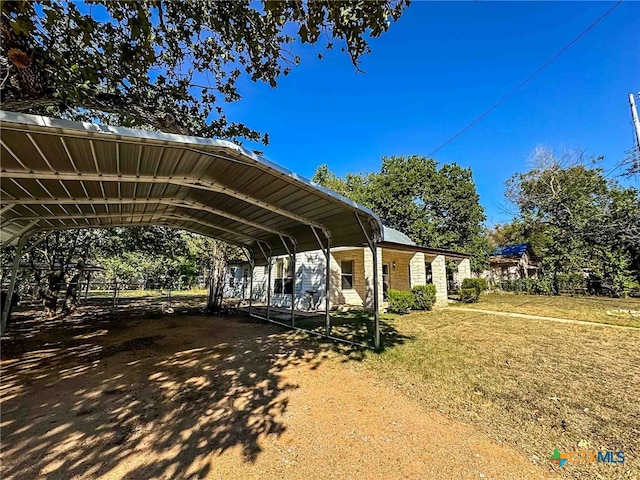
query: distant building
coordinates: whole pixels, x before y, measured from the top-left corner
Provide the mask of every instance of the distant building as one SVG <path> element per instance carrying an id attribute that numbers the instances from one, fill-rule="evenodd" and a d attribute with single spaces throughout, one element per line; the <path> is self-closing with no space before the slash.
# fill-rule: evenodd
<path id="1" fill-rule="evenodd" d="M 541 267 L 541 257 L 537 255 L 533 250 L 530 243 L 519 243 L 497 247 L 490 255 L 490 268 L 482 276 L 494 282 L 526 278 L 537 278 Z"/>

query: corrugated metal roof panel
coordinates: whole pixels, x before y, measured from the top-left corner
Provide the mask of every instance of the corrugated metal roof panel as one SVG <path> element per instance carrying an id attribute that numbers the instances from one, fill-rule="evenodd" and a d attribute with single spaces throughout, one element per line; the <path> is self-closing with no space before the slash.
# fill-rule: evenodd
<path id="1" fill-rule="evenodd" d="M 0 184 L 2 191 L 3 222 L 0 236 L 3 241 L 12 240 L 28 228 L 73 228 L 79 225 L 104 226 L 124 224 L 139 225 L 160 224 L 182 228 L 222 239 L 251 249 L 258 263 L 264 260 L 257 242 L 262 242 L 275 254 L 287 253 L 279 235 L 294 239 L 299 251 L 318 249 L 318 244 L 311 225 L 330 235 L 333 246 L 366 245 L 366 237 L 381 236 L 381 223 L 373 212 L 301 177 L 237 145 L 226 141 L 90 124 L 9 112 L 0 112 L 3 163 Z M 367 231 L 365 237 L 354 215 L 359 214 Z"/>

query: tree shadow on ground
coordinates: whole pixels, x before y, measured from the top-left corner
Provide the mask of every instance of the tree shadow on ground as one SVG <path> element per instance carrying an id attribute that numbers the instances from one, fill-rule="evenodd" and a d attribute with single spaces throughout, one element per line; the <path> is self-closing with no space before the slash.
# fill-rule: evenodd
<path id="1" fill-rule="evenodd" d="M 374 336 L 375 332 L 373 314 L 362 309 L 342 312 L 331 312 L 330 327 L 330 333 L 333 338 L 361 345 L 370 348 L 374 348 Z M 381 315 L 379 321 L 381 341 L 380 351 L 401 344 L 410 339 L 410 337 L 400 334 L 394 326 L 393 321 L 385 315 Z M 296 317 L 296 327 L 311 331 L 322 336 L 325 332 L 325 318 L 323 314 L 318 316 L 306 316 Z M 354 353 L 361 350 L 354 346 L 347 349 L 351 359 L 355 357 Z M 337 345 L 338 349 L 345 352 L 345 347 Z"/>
<path id="2" fill-rule="evenodd" d="M 115 316 L 80 310 L 67 318 L 42 319 L 28 312 L 23 313 L 2 340 L 1 431 L 3 478 L 93 478 L 108 474 L 121 478 L 203 478 L 213 469 L 211 458 L 233 448 L 239 448 L 244 462 L 254 462 L 261 452 L 260 439 L 270 435 L 280 436 L 287 429 L 283 419 L 288 405 L 288 393 L 298 386 L 284 378 L 283 370 L 291 367 L 318 368 L 331 351 L 339 351 L 345 360 L 363 358 L 358 349 L 307 338 L 277 326 L 265 324 L 243 316 L 167 316 L 157 319 L 127 315 Z M 140 462 L 140 451 L 145 452 L 145 462 Z"/>

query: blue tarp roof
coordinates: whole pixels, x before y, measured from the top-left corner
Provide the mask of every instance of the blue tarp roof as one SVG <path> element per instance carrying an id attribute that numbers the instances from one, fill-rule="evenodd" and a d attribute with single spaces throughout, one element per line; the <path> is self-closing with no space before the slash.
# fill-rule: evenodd
<path id="1" fill-rule="evenodd" d="M 518 244 L 514 244 L 498 247 L 489 255 L 492 256 L 515 257 L 521 257 L 530 247 L 530 243 L 520 243 Z"/>

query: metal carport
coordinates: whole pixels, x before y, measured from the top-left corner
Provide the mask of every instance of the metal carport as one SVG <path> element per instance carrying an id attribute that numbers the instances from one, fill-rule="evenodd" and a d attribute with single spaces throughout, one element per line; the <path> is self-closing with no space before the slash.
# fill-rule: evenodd
<path id="1" fill-rule="evenodd" d="M 0 111 L 0 216 L 0 239 L 3 246 L 18 242 L 9 289 L 9 299 L 13 291 L 22 248 L 33 233 L 63 229 L 102 228 L 121 226 L 166 225 L 216 238 L 245 249 L 252 265 L 270 265 L 272 256 L 288 254 L 295 260 L 295 252 L 322 248 L 328 260 L 332 246 L 369 246 L 376 257 L 376 243 L 382 240 L 382 223 L 372 211 L 307 180 L 242 147 L 228 141 L 77 122 L 32 115 Z M 375 325 L 374 346 L 380 345 L 377 271 L 374 271 Z M 327 300 L 326 336 L 330 331 L 329 304 Z M 2 312 L 2 334 L 5 330 L 8 309 Z M 327 293 L 331 275 L 326 274 Z M 293 327 L 293 301 L 291 315 Z"/>

